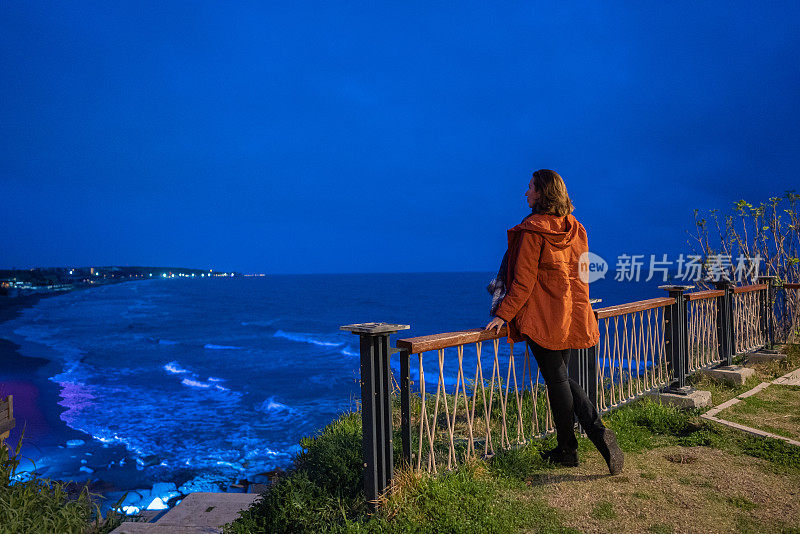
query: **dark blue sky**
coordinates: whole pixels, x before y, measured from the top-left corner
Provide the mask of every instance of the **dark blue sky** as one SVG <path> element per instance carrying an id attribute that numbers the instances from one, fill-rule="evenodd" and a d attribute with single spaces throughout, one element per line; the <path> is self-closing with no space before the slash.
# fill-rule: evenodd
<path id="1" fill-rule="evenodd" d="M 685 230 L 692 226 L 692 208 L 727 208 L 735 199 L 763 200 L 800 184 L 800 3 L 594 2 L 571 7 L 534 3 L 363 3 L 177 2 L 32 2 L 19 0 L 0 3 L 0 227 L 3 231 L 0 267 L 111 264 L 211 267 L 253 272 L 494 271 L 505 247 L 505 231 L 527 213 L 524 193 L 532 170 L 552 167 L 564 176 L 579 219 L 588 229 L 590 247 L 614 263 L 617 254 L 687 253 Z"/>

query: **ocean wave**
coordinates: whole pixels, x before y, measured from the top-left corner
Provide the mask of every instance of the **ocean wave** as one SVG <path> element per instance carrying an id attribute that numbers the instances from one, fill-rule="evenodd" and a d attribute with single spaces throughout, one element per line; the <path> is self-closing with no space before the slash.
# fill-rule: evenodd
<path id="1" fill-rule="evenodd" d="M 260 406 L 259 405 L 259 410 L 267 412 L 270 411 L 294 411 L 291 407 L 285 404 L 275 401 L 274 397 L 270 397 L 270 398 L 262 402 Z"/>
<path id="2" fill-rule="evenodd" d="M 98 402 L 99 395 L 92 386 L 86 386 L 84 377 L 88 377 L 88 370 L 78 362 L 72 362 L 60 373 L 49 379 L 60 386 L 59 395 L 61 399 L 58 404 L 67 409 L 60 414 L 60 419 L 73 428 L 84 413 L 93 409 Z"/>
<path id="3" fill-rule="evenodd" d="M 209 384 L 201 382 L 188 378 L 184 378 L 181 382 L 183 384 L 191 387 L 204 388 L 210 388 L 212 384 Z"/>
<path id="4" fill-rule="evenodd" d="M 231 390 L 219 384 L 219 382 L 224 382 L 226 379 L 215 377 L 208 377 L 206 381 L 202 381 L 196 373 L 184 368 L 175 360 L 164 365 L 163 369 L 172 374 L 183 375 L 188 375 L 181 380 L 181 383 L 187 387 L 225 392 L 231 392 Z M 242 396 L 239 393 L 233 392 L 234 396 Z"/>
<path id="5" fill-rule="evenodd" d="M 243 326 L 260 326 L 264 327 L 272 325 L 278 321 L 278 319 L 271 319 L 273 320 L 255 321 L 242 321 L 240 324 Z"/>
<path id="6" fill-rule="evenodd" d="M 173 346 L 171 345 L 176 345 L 179 343 L 176 341 L 174 341 L 166 339 L 159 339 L 158 342 L 159 344 L 164 345 Z"/>
<path id="7" fill-rule="evenodd" d="M 361 354 L 350 347 L 346 347 L 341 350 L 341 354 L 348 356 L 358 356 Z"/>
<path id="8" fill-rule="evenodd" d="M 340 341 L 336 342 L 319 339 L 319 337 L 312 334 L 288 332 L 282 330 L 278 330 L 272 335 L 275 337 L 284 338 L 293 341 L 313 344 L 318 346 L 335 347 L 340 347 L 346 343 Z"/>
<path id="9" fill-rule="evenodd" d="M 234 346 L 223 345 L 209 344 L 205 344 L 204 347 L 205 349 L 218 350 L 242 350 L 242 347 Z"/>
<path id="10" fill-rule="evenodd" d="M 40 345 L 44 345 L 54 351 L 59 359 L 70 361 L 78 360 L 85 355 L 85 352 L 74 346 L 62 340 L 62 330 L 52 325 L 43 326 L 35 325 L 27 325 L 12 330 L 13 334 L 21 337 L 27 342 Z M 41 357 L 41 351 L 29 350 L 23 344 L 21 352 L 26 356 L 37 356 Z"/>
<path id="11" fill-rule="evenodd" d="M 167 371 L 174 374 L 181 374 L 187 373 L 191 372 L 185 369 L 180 366 L 178 362 L 174 361 L 164 364 L 163 368 Z"/>
<path id="12" fill-rule="evenodd" d="M 298 418 L 298 410 L 292 407 L 275 400 L 275 397 L 270 397 L 257 406 L 256 410 L 266 414 L 271 422 L 285 424 Z"/>

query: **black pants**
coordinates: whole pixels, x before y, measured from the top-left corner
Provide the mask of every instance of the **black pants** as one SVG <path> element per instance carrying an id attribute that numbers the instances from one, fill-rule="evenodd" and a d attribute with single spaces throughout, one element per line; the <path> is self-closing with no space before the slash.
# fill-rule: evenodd
<path id="1" fill-rule="evenodd" d="M 547 349 L 526 338 L 548 388 L 548 395 L 556 429 L 558 446 L 563 450 L 570 451 L 576 451 L 578 446 L 574 430 L 574 416 L 576 416 L 582 427 L 592 441 L 596 443 L 604 428 L 597 409 L 590 400 L 587 394 L 579 384 L 568 376 L 568 368 L 571 349 L 557 350 Z"/>

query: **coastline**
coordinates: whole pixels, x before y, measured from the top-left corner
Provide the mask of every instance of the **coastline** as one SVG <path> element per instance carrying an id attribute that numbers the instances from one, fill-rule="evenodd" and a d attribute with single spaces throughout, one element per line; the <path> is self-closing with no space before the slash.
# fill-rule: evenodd
<path id="1" fill-rule="evenodd" d="M 23 460 L 18 473 L 35 472 L 40 476 L 67 483 L 70 488 L 88 487 L 91 492 L 101 495 L 100 507 L 105 510 L 127 493 L 126 503 L 138 509 L 158 495 L 171 505 L 185 495 L 176 488 L 185 483 L 202 484 L 193 491 L 247 492 L 247 485 L 238 487 L 239 477 L 225 478 L 213 473 L 201 474 L 195 474 L 173 481 L 160 475 L 158 465 L 148 458 L 141 458 L 121 444 L 101 443 L 85 432 L 70 427 L 60 417 L 64 411 L 61 387 L 49 378 L 63 371 L 60 360 L 47 358 L 47 347 L 25 341 L 8 332 L 0 334 L 0 398 L 13 394 L 16 425 L 6 442 L 13 450 L 24 432 L 21 453 Z M 42 299 L 60 295 L 86 288 L 77 287 L 69 291 L 46 292 L 14 297 L 0 297 L 0 325 L 18 318 L 25 310 L 34 306 Z"/>
<path id="2" fill-rule="evenodd" d="M 69 291 L 60 291 L 58 292 L 50 292 L 34 293 L 26 295 L 13 297 L 4 296 L 0 296 L 0 323 L 6 322 L 19 316 L 24 309 L 34 306 L 37 302 L 43 298 L 47 298 L 67 293 Z"/>
<path id="3" fill-rule="evenodd" d="M 14 340 L 0 334 L 0 396 L 13 395 L 16 427 L 11 431 L 8 444 L 16 445 L 24 428 L 26 444 L 36 445 L 45 443 L 54 434 L 76 433 L 61 421 L 57 413 L 53 413 L 52 406 L 57 406 L 60 398 L 56 384 L 49 385 L 45 375 L 51 375 L 57 371 L 53 366 L 58 364 L 49 359 L 24 355 L 20 352 L 21 346 Z M 0 324 L 10 321 L 20 316 L 24 310 L 34 306 L 42 299 L 64 294 L 64 291 L 32 294 L 14 297 L 0 297 Z"/>

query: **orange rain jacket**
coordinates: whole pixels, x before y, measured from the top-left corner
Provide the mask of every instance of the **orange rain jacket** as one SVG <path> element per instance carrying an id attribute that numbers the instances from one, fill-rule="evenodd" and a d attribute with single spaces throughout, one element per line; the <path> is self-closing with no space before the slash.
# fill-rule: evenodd
<path id="1" fill-rule="evenodd" d="M 578 272 L 580 255 L 589 250 L 585 227 L 571 214 L 561 217 L 549 214 L 533 214 L 520 224 L 508 230 L 508 250 L 507 293 L 494 315 L 508 322 L 510 341 L 523 341 L 526 335 L 539 345 L 552 350 L 587 348 L 599 342 L 598 323 L 590 304 L 588 283 L 581 281 Z"/>

